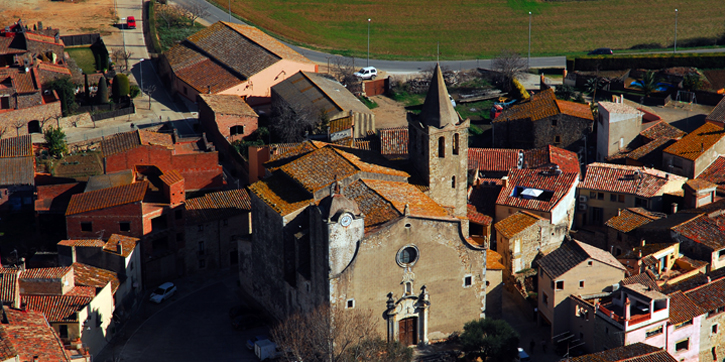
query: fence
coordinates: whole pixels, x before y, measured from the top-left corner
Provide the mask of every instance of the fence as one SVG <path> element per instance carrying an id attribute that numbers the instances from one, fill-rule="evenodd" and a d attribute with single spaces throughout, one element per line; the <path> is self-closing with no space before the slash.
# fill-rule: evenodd
<path id="1" fill-rule="evenodd" d="M 93 44 L 100 39 L 101 39 L 101 35 L 98 33 L 92 33 L 90 34 L 84 34 L 72 35 L 60 36 L 60 38 L 66 46 L 72 46 L 89 45 Z"/>
<path id="2" fill-rule="evenodd" d="M 132 101 L 130 105 L 131 106 L 111 111 L 94 114 L 90 115 L 94 122 L 97 121 L 131 114 L 135 113 L 135 107 Z"/>

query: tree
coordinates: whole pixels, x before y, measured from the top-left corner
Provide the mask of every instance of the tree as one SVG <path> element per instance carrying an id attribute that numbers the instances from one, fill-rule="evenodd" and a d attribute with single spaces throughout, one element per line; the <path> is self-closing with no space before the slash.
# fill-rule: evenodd
<path id="1" fill-rule="evenodd" d="M 112 95 L 114 102 L 119 103 L 123 98 L 128 96 L 130 92 L 130 84 L 127 76 L 123 73 L 119 73 L 114 76 L 112 84 Z"/>
<path id="2" fill-rule="evenodd" d="M 56 91 L 61 102 L 61 106 L 63 115 L 66 116 L 70 115 L 75 112 L 78 106 L 75 99 L 75 93 L 76 85 L 71 81 L 70 77 L 62 77 L 54 80 L 48 83 L 48 88 Z"/>
<path id="3" fill-rule="evenodd" d="M 153 93 L 156 91 L 156 85 L 154 84 L 148 84 L 144 86 L 144 93 L 146 93 L 148 97 L 149 109 L 150 111 L 151 107 L 151 101 Z"/>
<path id="4" fill-rule="evenodd" d="M 122 71 L 128 71 L 128 61 L 133 54 L 132 52 L 119 48 L 112 51 L 112 57 L 114 62 L 120 67 Z"/>
<path id="5" fill-rule="evenodd" d="M 704 82 L 701 77 L 699 73 L 689 73 L 684 77 L 683 82 L 683 88 L 689 91 L 695 91 L 704 88 Z"/>
<path id="6" fill-rule="evenodd" d="M 351 58 L 347 58 L 339 56 L 333 58 L 329 66 L 329 72 L 337 81 L 345 86 L 350 92 L 354 94 L 362 92 L 362 80 L 353 74 L 357 71 L 354 66 L 354 60 Z"/>
<path id="7" fill-rule="evenodd" d="M 59 157 L 68 152 L 67 147 L 66 138 L 65 134 L 60 127 L 54 127 L 50 126 L 44 133 L 45 140 L 48 145 L 48 151 L 51 156 Z"/>
<path id="8" fill-rule="evenodd" d="M 492 319 L 489 318 L 470 321 L 464 325 L 464 331 L 460 337 L 461 342 L 465 351 L 475 357 L 480 357 L 485 361 L 489 356 L 492 360 L 501 362 L 512 361 L 516 357 L 518 352 L 519 336 L 515 330 L 506 322 L 502 320 Z"/>
<path id="9" fill-rule="evenodd" d="M 563 100 L 569 100 L 573 97 L 575 92 L 573 87 L 569 85 L 564 84 L 560 86 L 556 86 L 555 93 L 556 97 Z"/>
<path id="10" fill-rule="evenodd" d="M 292 315 L 274 328 L 271 333 L 281 350 L 289 351 L 285 358 L 289 361 L 322 362 L 346 362 L 367 361 L 390 362 L 409 362 L 412 358 L 412 351 L 398 343 L 389 343 L 383 340 L 377 333 L 377 316 L 370 310 L 362 310 L 356 309 L 333 311 L 329 306 L 323 305 L 308 313 L 300 313 Z"/>
<path id="11" fill-rule="evenodd" d="M 632 84 L 632 87 L 636 88 L 642 91 L 645 97 L 649 97 L 657 88 L 657 80 L 656 73 L 651 70 L 647 70 L 643 75 L 641 80 L 637 83 Z"/>
<path id="12" fill-rule="evenodd" d="M 311 131 L 317 124 L 312 121 L 314 117 L 307 117 L 303 114 L 299 114 L 293 110 L 290 106 L 284 103 L 279 102 L 273 104 L 270 120 L 270 127 L 275 135 L 283 142 L 299 142 L 305 139 L 305 134 Z"/>
<path id="13" fill-rule="evenodd" d="M 96 103 L 99 104 L 104 104 L 108 103 L 108 99 L 109 97 L 108 92 L 108 88 L 106 80 L 103 76 L 99 80 L 97 87 L 96 99 Z"/>
<path id="14" fill-rule="evenodd" d="M 504 91 L 509 92 L 513 87 L 513 80 L 518 79 L 528 70 L 527 61 L 517 53 L 507 49 L 504 49 L 492 62 L 492 69 L 498 72 L 500 75 Z"/>
<path id="15" fill-rule="evenodd" d="M 204 2 L 196 2 L 192 3 L 185 7 L 186 12 L 186 16 L 190 22 L 190 26 L 193 27 L 195 22 L 198 18 L 202 18 L 208 16 L 209 12 L 207 6 Z"/>

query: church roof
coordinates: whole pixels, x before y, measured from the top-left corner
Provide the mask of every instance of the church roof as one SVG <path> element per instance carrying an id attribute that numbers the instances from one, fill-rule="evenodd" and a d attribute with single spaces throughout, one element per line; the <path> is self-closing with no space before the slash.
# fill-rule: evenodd
<path id="1" fill-rule="evenodd" d="M 430 87 L 425 100 L 421 113 L 421 120 L 425 125 L 432 126 L 439 128 L 443 128 L 449 124 L 458 124 L 461 119 L 459 115 L 455 110 L 450 100 L 439 64 L 437 63 L 430 83 Z"/>

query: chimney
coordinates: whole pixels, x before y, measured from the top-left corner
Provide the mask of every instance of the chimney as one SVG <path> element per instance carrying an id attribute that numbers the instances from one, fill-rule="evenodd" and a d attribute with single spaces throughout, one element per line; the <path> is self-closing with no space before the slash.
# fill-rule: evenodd
<path id="1" fill-rule="evenodd" d="M 211 87 L 209 84 L 207 87 L 207 93 L 210 94 L 211 94 Z"/>
<path id="2" fill-rule="evenodd" d="M 122 243 L 119 241 L 117 244 L 117 253 L 122 255 L 123 254 L 123 250 Z"/>
<path id="3" fill-rule="evenodd" d="M 567 79 L 566 78 L 568 74 L 567 73 L 567 69 L 565 69 L 567 68 L 563 69 L 562 76 L 563 74 L 563 79 Z"/>
<path id="4" fill-rule="evenodd" d="M 678 211 L 678 204 L 673 202 L 671 205 L 671 214 L 676 214 Z"/>
<path id="5" fill-rule="evenodd" d="M 711 277 L 709 276 L 705 277 L 707 278 L 707 282 L 708 284 L 711 283 Z"/>
<path id="6" fill-rule="evenodd" d="M 55 36 L 55 43 L 58 44 L 60 39 L 59 38 L 59 34 L 58 32 Z"/>
<path id="7" fill-rule="evenodd" d="M 508 186 L 508 182 L 509 180 L 508 176 L 505 176 L 501 178 L 502 183 L 502 187 L 505 188 Z"/>
<path id="8" fill-rule="evenodd" d="M 619 96 L 621 97 L 620 98 L 619 103 L 623 104 L 624 102 L 624 98 L 623 94 Z"/>
<path id="9" fill-rule="evenodd" d="M 638 258 L 641 259 L 642 257 L 642 250 L 639 250 L 638 254 Z"/>
<path id="10" fill-rule="evenodd" d="M 644 238 L 642 240 L 641 238 L 640 245 L 642 247 L 644 247 L 646 244 L 646 242 Z"/>
<path id="11" fill-rule="evenodd" d="M 626 321 L 630 320 L 631 314 L 630 301 L 628 297 L 627 297 L 625 301 L 624 310 L 624 317 Z"/>
<path id="12" fill-rule="evenodd" d="M 622 209 L 620 208 L 618 208 L 617 215 L 617 216 L 621 216 Z"/>
<path id="13" fill-rule="evenodd" d="M 33 355 L 33 360 L 34 362 L 38 362 L 39 360 L 39 356 L 35 355 L 34 357 Z"/>

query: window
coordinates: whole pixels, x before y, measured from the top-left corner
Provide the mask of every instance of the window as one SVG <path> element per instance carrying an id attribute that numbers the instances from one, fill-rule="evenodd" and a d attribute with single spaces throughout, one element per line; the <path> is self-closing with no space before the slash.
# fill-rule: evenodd
<path id="1" fill-rule="evenodd" d="M 472 276 L 468 275 L 464 277 L 464 287 L 468 287 L 472 286 Z"/>
<path id="2" fill-rule="evenodd" d="M 89 232 L 93 231 L 92 224 L 92 222 L 81 222 L 81 231 L 85 232 Z"/>
<path id="3" fill-rule="evenodd" d="M 198 264 L 200 269 L 203 268 L 205 268 L 206 264 L 205 263 L 205 259 L 199 259 Z"/>
<path id="4" fill-rule="evenodd" d="M 198 244 L 198 254 L 200 255 L 204 255 L 205 252 L 204 241 L 200 241 Z"/>
<path id="5" fill-rule="evenodd" d="M 718 251 L 718 258 L 722 259 L 723 258 L 725 257 L 725 249 Z"/>
<path id="6" fill-rule="evenodd" d="M 458 133 L 456 133 L 455 135 L 454 133 L 453 148 L 452 154 L 454 155 L 458 155 L 459 153 L 459 147 L 460 137 Z"/>
<path id="7" fill-rule="evenodd" d="M 625 201 L 625 196 L 623 195 L 618 195 L 618 202 L 620 203 L 624 203 Z"/>
<path id="8" fill-rule="evenodd" d="M 604 198 L 604 193 L 601 193 L 601 192 L 597 194 L 597 199 L 599 200 L 603 200 Z"/>
<path id="9" fill-rule="evenodd" d="M 588 267 L 589 266 L 593 266 L 593 260 L 592 262 L 591 260 L 587 262 Z"/>
<path id="10" fill-rule="evenodd" d="M 0 97 L 0 109 L 10 109 L 10 97 Z"/>
<path id="11" fill-rule="evenodd" d="M 618 232 L 616 236 L 616 240 L 618 241 L 622 241 L 622 234 Z"/>
<path id="12" fill-rule="evenodd" d="M 235 125 L 235 126 L 230 127 L 230 135 L 243 135 L 244 133 L 244 126 Z"/>
<path id="13" fill-rule="evenodd" d="M 563 290 L 564 288 L 564 281 L 556 281 L 556 290 Z"/>
<path id="14" fill-rule="evenodd" d="M 445 139 L 444 137 L 440 137 L 438 140 L 438 157 L 443 158 L 445 157 Z"/>
<path id="15" fill-rule="evenodd" d="M 68 326 L 66 325 L 61 325 L 60 324 L 59 329 L 60 338 L 67 339 L 68 337 Z"/>
<path id="16" fill-rule="evenodd" d="M 617 200 L 617 195 L 615 194 L 610 194 L 610 202 L 616 202 Z"/>
<path id="17" fill-rule="evenodd" d="M 544 305 L 548 305 L 548 296 L 544 293 L 542 293 L 543 296 L 542 301 Z"/>
<path id="18" fill-rule="evenodd" d="M 687 339 L 676 342 L 675 347 L 676 352 L 678 352 L 685 351 L 689 349 L 689 338 L 687 338 Z"/>
<path id="19" fill-rule="evenodd" d="M 597 193 L 593 191 L 591 191 L 590 194 L 590 199 L 595 199 L 597 197 Z"/>
<path id="20" fill-rule="evenodd" d="M 452 176 L 451 181 L 451 187 L 455 189 L 456 187 L 456 177 L 454 176 Z"/>
<path id="21" fill-rule="evenodd" d="M 692 325 L 694 321 L 690 320 L 683 323 L 681 323 L 677 325 L 675 325 L 675 330 L 688 326 Z"/>
<path id="22" fill-rule="evenodd" d="M 198 231 L 200 232 L 204 230 L 203 225 L 204 224 L 199 224 L 198 227 Z"/>
<path id="23" fill-rule="evenodd" d="M 405 285 L 405 294 L 408 295 L 412 294 L 412 283 L 410 282 L 406 282 Z"/>
<path id="24" fill-rule="evenodd" d="M 717 334 L 718 332 L 718 324 L 713 324 L 711 328 L 711 333 L 713 334 Z"/>
<path id="25" fill-rule="evenodd" d="M 122 232 L 130 232 L 131 230 L 131 223 L 129 222 L 119 222 L 119 230 Z"/>
<path id="26" fill-rule="evenodd" d="M 551 121 L 551 125 L 553 126 L 557 126 L 557 119 L 552 119 Z"/>
<path id="27" fill-rule="evenodd" d="M 183 87 L 183 91 L 184 95 L 187 95 L 187 88 L 185 87 Z"/>
<path id="28" fill-rule="evenodd" d="M 351 309 L 354 308 L 355 302 L 354 304 L 354 299 L 348 299 L 346 303 L 346 307 L 347 309 Z"/>
<path id="29" fill-rule="evenodd" d="M 400 266 L 412 266 L 418 259 L 418 249 L 414 246 L 406 246 L 399 250 L 396 259 Z"/>
<path id="30" fill-rule="evenodd" d="M 579 283 L 579 288 L 584 288 L 584 280 L 580 280 Z"/>
<path id="31" fill-rule="evenodd" d="M 555 135 L 557 136 L 554 136 L 554 145 L 559 145 L 561 142 L 561 137 L 559 135 Z"/>
<path id="32" fill-rule="evenodd" d="M 176 240 L 179 241 L 183 241 L 183 234 L 181 233 L 177 233 L 176 236 Z"/>
<path id="33" fill-rule="evenodd" d="M 650 329 L 646 331 L 646 338 L 649 338 L 663 333 L 663 328 L 660 324 L 660 326 Z"/>

